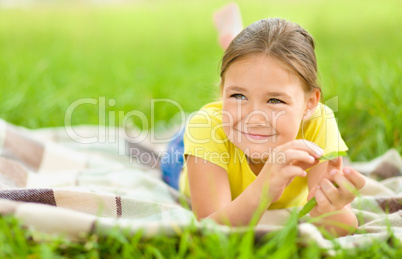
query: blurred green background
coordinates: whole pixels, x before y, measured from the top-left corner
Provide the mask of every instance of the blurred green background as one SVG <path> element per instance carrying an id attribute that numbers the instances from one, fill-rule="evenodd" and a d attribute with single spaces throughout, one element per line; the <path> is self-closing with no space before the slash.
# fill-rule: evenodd
<path id="1" fill-rule="evenodd" d="M 151 98 L 167 98 L 175 100 L 188 112 L 193 112 L 206 103 L 219 98 L 219 63 L 223 52 L 219 47 L 211 16 L 212 12 L 228 2 L 217 0 L 164 1 L 160 0 L 149 0 L 100 5 L 81 1 L 59 1 L 28 7 L 0 8 L 0 118 L 15 124 L 30 128 L 63 126 L 66 109 L 71 103 L 82 98 L 93 98 L 106 97 L 106 114 L 136 110 L 143 112 L 151 122 Z M 276 1 L 245 0 L 237 2 L 241 8 L 244 24 L 248 25 L 258 19 L 270 17 L 282 17 L 298 23 L 315 37 L 320 79 L 325 100 L 337 100 L 338 108 L 337 116 L 341 132 L 350 149 L 349 154 L 353 160 L 365 160 L 380 155 L 390 148 L 396 148 L 401 154 L 402 114 L 402 69 L 401 46 L 402 5 L 399 0 L 377 1 L 373 0 L 301 1 L 294 0 Z M 98 105 L 84 104 L 75 109 L 72 119 L 73 124 L 99 124 Z M 155 106 L 155 121 L 167 126 L 179 110 L 176 106 L 166 103 L 160 103 Z M 140 128 L 149 129 L 153 124 L 141 125 L 140 121 L 134 121 Z M 109 99 L 115 99 L 115 105 L 109 105 Z M 118 115 L 113 123 L 119 124 Z M 107 124 L 110 117 L 106 116 Z"/>

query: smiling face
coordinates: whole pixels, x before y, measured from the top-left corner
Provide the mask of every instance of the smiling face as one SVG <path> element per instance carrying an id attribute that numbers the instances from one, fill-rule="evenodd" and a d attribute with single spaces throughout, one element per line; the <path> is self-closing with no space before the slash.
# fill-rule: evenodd
<path id="1" fill-rule="evenodd" d="M 234 61 L 225 72 L 222 91 L 223 107 L 222 123 L 224 132 L 231 142 L 243 151 L 253 161 L 266 160 L 273 148 L 286 143 L 295 139 L 304 116 L 308 110 L 312 109 L 318 104 L 319 96 L 316 91 L 308 94 L 304 90 L 302 82 L 298 76 L 286 69 L 282 63 L 275 59 L 261 54 L 256 54 Z"/>

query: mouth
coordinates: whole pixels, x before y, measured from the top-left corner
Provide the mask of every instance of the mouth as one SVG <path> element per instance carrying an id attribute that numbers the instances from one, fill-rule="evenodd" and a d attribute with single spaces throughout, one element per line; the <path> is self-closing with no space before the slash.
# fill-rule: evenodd
<path id="1" fill-rule="evenodd" d="M 267 135 L 263 134 L 257 134 L 249 133 L 241 132 L 242 134 L 248 138 L 257 140 L 261 140 L 266 139 L 270 137 L 274 136 L 274 134 Z"/>

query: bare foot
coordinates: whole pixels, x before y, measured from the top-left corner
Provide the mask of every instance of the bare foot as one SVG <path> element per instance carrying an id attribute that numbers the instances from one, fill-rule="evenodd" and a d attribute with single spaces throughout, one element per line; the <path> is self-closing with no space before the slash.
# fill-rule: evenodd
<path id="1" fill-rule="evenodd" d="M 229 45 L 234 38 L 243 28 L 242 20 L 239 8 L 236 3 L 230 3 L 217 10 L 213 15 L 213 21 L 216 28 L 218 32 L 218 38 L 220 46 L 225 50 Z"/>

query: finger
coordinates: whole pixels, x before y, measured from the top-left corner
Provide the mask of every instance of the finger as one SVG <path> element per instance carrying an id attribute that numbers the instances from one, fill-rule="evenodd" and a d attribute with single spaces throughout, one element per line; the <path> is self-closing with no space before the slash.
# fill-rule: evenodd
<path id="1" fill-rule="evenodd" d="M 337 173 L 341 173 L 342 167 L 342 159 L 341 157 L 339 158 L 327 161 L 327 177 L 331 180 L 333 180 L 333 176 Z"/>
<path id="2" fill-rule="evenodd" d="M 299 150 L 291 149 L 286 151 L 285 155 L 287 164 L 297 166 L 305 170 L 314 166 L 319 163 L 319 160 L 318 160 L 311 156 L 307 153 L 307 152 Z"/>
<path id="3" fill-rule="evenodd" d="M 297 166 L 286 166 L 282 172 L 281 174 L 282 176 L 282 185 L 283 183 L 286 187 L 287 186 L 292 182 L 294 178 L 298 176 L 301 177 L 306 177 L 308 173 L 301 168 Z"/>
<path id="4" fill-rule="evenodd" d="M 312 163 L 298 162 L 293 163 L 293 165 L 299 166 L 300 167 L 304 170 L 306 170 L 315 166 L 320 163 L 320 161 L 316 159 L 314 163 L 310 164 Z"/>
<path id="5" fill-rule="evenodd" d="M 299 162 L 303 162 L 309 164 L 310 166 L 316 162 L 316 159 L 308 153 L 304 151 L 292 149 L 288 149 L 290 150 L 285 151 L 286 163 L 289 164 L 293 164 Z"/>
<path id="6" fill-rule="evenodd" d="M 341 170 L 343 162 L 343 158 L 342 157 L 338 157 L 334 159 L 328 161 L 328 165 L 332 170 L 332 168 L 336 169 Z"/>
<path id="7" fill-rule="evenodd" d="M 364 176 L 360 173 L 352 168 L 348 167 L 344 167 L 346 168 L 343 168 L 343 172 L 346 178 L 359 190 L 365 186 L 366 182 L 366 180 Z"/>
<path id="8" fill-rule="evenodd" d="M 302 150 L 307 152 L 312 156 L 318 159 L 319 158 L 323 155 L 324 152 L 322 148 L 319 147 L 319 146 L 312 142 L 304 139 L 299 139 L 286 143 L 284 146 L 285 149 L 295 149 Z"/>
<path id="9" fill-rule="evenodd" d="M 325 195 L 321 189 L 322 188 L 317 188 L 315 195 L 315 196 L 317 203 L 317 207 L 319 211 L 323 212 L 327 212 L 331 211 L 332 207 L 332 206 L 330 202 Z"/>
<path id="10" fill-rule="evenodd" d="M 354 196 L 353 193 L 356 193 L 357 189 L 345 176 L 340 174 L 336 174 L 334 177 L 334 181 L 338 186 L 338 187 L 344 195 L 350 195 Z"/>
<path id="11" fill-rule="evenodd" d="M 304 177 L 307 175 L 307 172 L 301 168 L 297 166 L 287 166 L 286 169 L 285 173 L 287 178 L 292 179 L 297 176 Z"/>
<path id="12" fill-rule="evenodd" d="M 337 207 L 342 207 L 345 205 L 343 204 L 342 206 L 342 198 L 338 188 L 336 188 L 332 182 L 327 179 L 323 179 L 320 184 L 320 188 L 321 190 L 325 195 L 331 204 Z"/>
<path id="13" fill-rule="evenodd" d="M 330 164 L 328 164 L 326 176 L 325 178 L 328 178 L 330 181 L 334 182 L 334 176 L 337 174 L 343 175 L 344 174 L 342 170 L 342 168 L 338 168 L 330 166 Z M 328 160 L 327 162 L 329 162 Z"/>
<path id="14" fill-rule="evenodd" d="M 318 186 L 313 186 L 315 187 L 312 187 L 309 191 L 308 195 L 307 200 L 309 200 L 313 197 L 315 196 L 315 192 L 317 191 Z"/>

